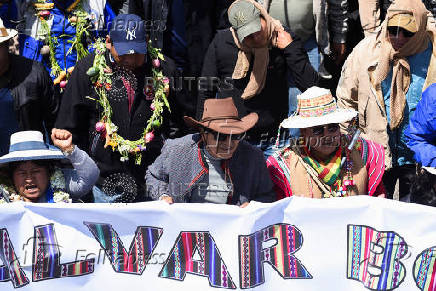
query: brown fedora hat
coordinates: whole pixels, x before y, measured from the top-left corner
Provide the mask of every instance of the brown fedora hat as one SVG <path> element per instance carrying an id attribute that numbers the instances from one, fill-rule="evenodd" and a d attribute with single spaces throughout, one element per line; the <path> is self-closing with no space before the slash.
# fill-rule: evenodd
<path id="1" fill-rule="evenodd" d="M 242 118 L 238 118 L 238 112 L 231 97 L 221 99 L 205 99 L 203 114 L 201 121 L 194 120 L 192 117 L 184 116 L 185 123 L 189 126 L 195 128 L 204 127 L 209 128 L 217 132 L 225 134 L 239 134 L 247 131 L 255 125 L 258 119 L 257 113 L 251 113 Z"/>

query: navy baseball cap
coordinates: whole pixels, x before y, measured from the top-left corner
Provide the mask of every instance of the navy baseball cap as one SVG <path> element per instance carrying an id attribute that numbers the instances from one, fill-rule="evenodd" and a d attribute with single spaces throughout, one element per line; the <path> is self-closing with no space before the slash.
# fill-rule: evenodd
<path id="1" fill-rule="evenodd" d="M 120 14 L 113 20 L 111 28 L 109 35 L 118 54 L 119 55 L 133 54 L 135 53 L 142 54 L 146 54 L 147 52 L 146 29 L 145 31 L 144 23 L 140 17 L 136 15 L 132 14 Z"/>

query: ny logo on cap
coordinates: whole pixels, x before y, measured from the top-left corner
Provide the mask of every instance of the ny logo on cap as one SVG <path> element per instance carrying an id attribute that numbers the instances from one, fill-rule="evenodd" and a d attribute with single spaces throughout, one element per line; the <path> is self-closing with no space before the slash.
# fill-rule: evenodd
<path id="1" fill-rule="evenodd" d="M 239 11 L 234 17 L 236 21 L 238 26 L 243 25 L 244 25 L 247 20 L 247 19 L 242 11 Z"/>
<path id="2" fill-rule="evenodd" d="M 132 40 L 136 39 L 136 27 L 132 28 L 131 31 L 128 27 L 127 31 L 126 40 Z"/>

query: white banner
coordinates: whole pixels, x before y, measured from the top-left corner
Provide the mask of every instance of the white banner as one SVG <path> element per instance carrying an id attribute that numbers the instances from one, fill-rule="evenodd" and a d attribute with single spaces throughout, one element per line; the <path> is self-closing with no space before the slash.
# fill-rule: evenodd
<path id="1" fill-rule="evenodd" d="M 202 204 L 179 204 L 169 205 L 163 202 L 156 202 L 124 205 L 120 204 L 21 204 L 0 205 L 0 290 L 78 290 L 152 290 L 156 291 L 233 289 L 318 291 L 323 290 L 347 291 L 354 290 L 436 290 L 436 212 L 434 208 L 363 196 L 359 197 L 322 199 L 289 198 L 272 204 L 251 203 L 245 210 L 234 206 Z"/>

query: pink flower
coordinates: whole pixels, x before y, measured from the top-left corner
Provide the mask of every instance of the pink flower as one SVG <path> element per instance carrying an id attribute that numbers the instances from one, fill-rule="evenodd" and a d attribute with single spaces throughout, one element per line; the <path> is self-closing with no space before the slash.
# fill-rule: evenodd
<path id="1" fill-rule="evenodd" d="M 67 81 L 63 80 L 65 81 L 61 81 L 59 85 L 60 85 L 60 88 L 65 88 L 67 84 Z"/>
<path id="2" fill-rule="evenodd" d="M 153 67 L 158 68 L 160 67 L 160 60 L 158 59 L 153 59 L 152 62 Z"/>
<path id="3" fill-rule="evenodd" d="M 41 11 L 39 12 L 39 16 L 44 17 L 46 17 L 50 15 L 51 14 L 50 11 L 46 10 Z"/>
<path id="4" fill-rule="evenodd" d="M 146 143 L 147 143 L 151 142 L 154 138 L 154 133 L 152 132 L 150 132 L 146 134 L 145 139 Z"/>
<path id="5" fill-rule="evenodd" d="M 163 84 L 164 83 L 165 84 L 169 84 L 169 78 L 165 77 L 162 79 Z"/>
<path id="6" fill-rule="evenodd" d="M 155 106 L 153 102 L 150 106 L 150 108 L 153 112 L 155 110 Z"/>
<path id="7" fill-rule="evenodd" d="M 105 123 L 101 122 L 97 122 L 95 127 L 97 132 L 103 132 L 105 129 Z"/>

